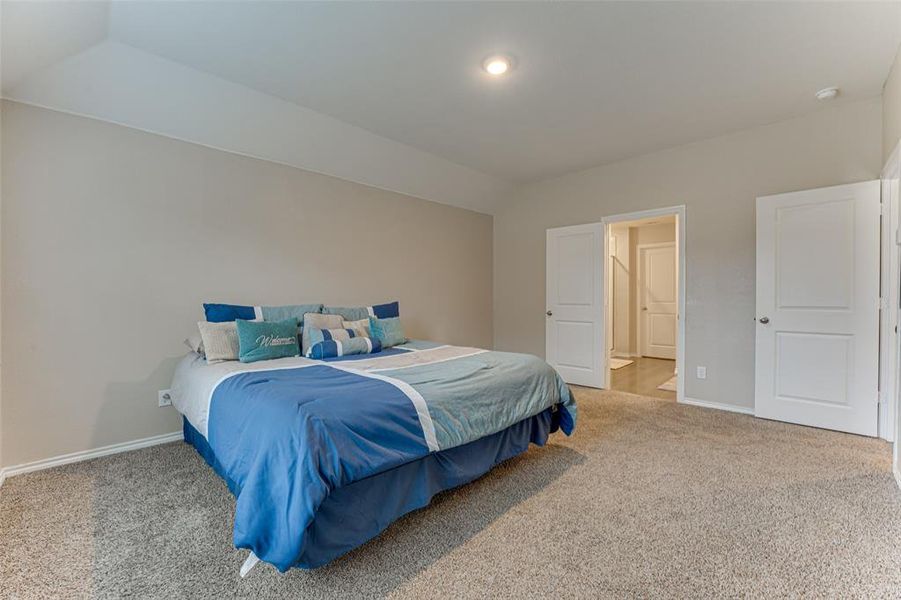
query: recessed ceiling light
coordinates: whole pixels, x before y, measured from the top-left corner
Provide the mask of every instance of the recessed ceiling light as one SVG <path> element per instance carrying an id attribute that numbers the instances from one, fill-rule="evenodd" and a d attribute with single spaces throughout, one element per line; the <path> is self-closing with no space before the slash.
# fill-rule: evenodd
<path id="1" fill-rule="evenodd" d="M 489 74 L 495 76 L 499 76 L 508 72 L 512 67 L 512 61 L 509 57 L 501 55 L 494 55 L 485 59 L 482 64 L 483 69 Z"/>
<path id="2" fill-rule="evenodd" d="M 837 97 L 839 93 L 839 89 L 836 87 L 830 87 L 819 90 L 815 95 L 818 100 L 831 100 Z"/>

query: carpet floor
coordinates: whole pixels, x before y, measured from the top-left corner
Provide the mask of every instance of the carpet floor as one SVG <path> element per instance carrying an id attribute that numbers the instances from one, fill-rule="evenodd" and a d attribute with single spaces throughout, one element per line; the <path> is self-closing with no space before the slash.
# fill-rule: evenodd
<path id="1" fill-rule="evenodd" d="M 0 595 L 4 598 L 228 598 L 340 598 L 363 597 L 423 598 L 548 597 L 901 597 L 901 494 L 891 474 L 889 445 L 880 441 L 625 394 L 575 388 L 580 408 L 580 427 L 571 439 L 556 434 L 550 443 L 507 462 L 476 482 L 438 496 L 429 507 L 406 516 L 377 538 L 326 567 L 312 571 L 293 570 L 284 575 L 261 563 L 242 581 L 237 572 L 247 553 L 231 547 L 233 500 L 225 486 L 187 444 L 175 443 L 9 478 L 0 491 Z"/>

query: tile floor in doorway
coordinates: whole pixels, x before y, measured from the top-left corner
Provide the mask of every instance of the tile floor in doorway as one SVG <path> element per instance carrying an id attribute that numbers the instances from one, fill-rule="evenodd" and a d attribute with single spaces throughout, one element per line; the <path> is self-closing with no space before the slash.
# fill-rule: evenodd
<path id="1" fill-rule="evenodd" d="M 663 399 L 676 400 L 676 393 L 657 389 L 657 387 L 672 377 L 675 369 L 675 361 L 646 357 L 636 357 L 630 365 L 611 371 L 611 386 L 613 390 L 626 392 Z"/>

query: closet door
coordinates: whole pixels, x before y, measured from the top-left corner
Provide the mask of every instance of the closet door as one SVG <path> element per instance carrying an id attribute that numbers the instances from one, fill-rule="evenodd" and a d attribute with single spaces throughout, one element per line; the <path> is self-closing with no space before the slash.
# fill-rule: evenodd
<path id="1" fill-rule="evenodd" d="M 877 434 L 880 205 L 880 183 L 876 181 L 757 198 L 756 416 L 872 436 Z"/>

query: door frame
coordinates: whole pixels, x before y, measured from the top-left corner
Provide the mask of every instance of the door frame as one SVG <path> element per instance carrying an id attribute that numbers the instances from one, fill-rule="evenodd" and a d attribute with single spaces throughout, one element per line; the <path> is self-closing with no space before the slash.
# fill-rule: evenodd
<path id="1" fill-rule="evenodd" d="M 677 382 L 676 399 L 678 403 L 684 403 L 685 380 L 687 373 L 685 367 L 685 332 L 686 262 L 686 205 L 681 205 L 662 208 L 638 211 L 607 216 L 602 219 L 605 243 L 605 249 L 609 248 L 610 226 L 616 223 L 639 220 L 654 217 L 675 216 L 676 224 L 677 278 L 678 276 L 677 304 L 676 368 L 678 373 Z M 604 285 L 604 295 L 605 325 L 609 325 L 607 321 L 608 310 L 611 300 L 611 286 Z M 610 379 L 609 356 L 605 356 L 605 389 L 610 389 Z"/>
<path id="2" fill-rule="evenodd" d="M 886 191 L 893 180 L 901 179 L 901 140 L 890 154 L 881 173 L 882 191 L 882 216 L 881 267 L 880 272 L 882 288 L 881 295 L 884 300 L 880 317 L 880 402 L 878 436 L 889 441 L 894 440 L 893 451 L 893 470 L 897 483 L 901 488 L 901 384 L 901 335 L 895 333 L 895 326 L 901 327 L 901 257 L 901 198 L 896 198 L 896 202 L 887 202 Z"/>
<path id="3" fill-rule="evenodd" d="M 636 277 L 636 296 L 633 303 L 635 308 L 636 320 L 636 341 L 638 346 L 636 354 L 640 357 L 644 356 L 643 351 L 644 350 L 642 332 L 642 317 L 641 302 L 642 298 L 641 289 L 642 278 L 641 257 L 641 252 L 643 249 L 654 248 L 673 247 L 677 253 L 678 260 L 678 249 L 674 240 L 670 242 L 659 242 L 640 244 L 635 245 L 636 253 L 636 263 L 634 270 Z M 678 277 L 679 266 L 677 261 L 676 267 Z M 677 314 L 677 327 L 679 319 Z"/>
<path id="4" fill-rule="evenodd" d="M 899 350 L 899 336 L 895 331 L 899 324 L 899 295 L 901 259 L 901 239 L 898 235 L 899 223 L 899 198 L 895 197 L 893 202 L 889 196 L 891 180 L 901 178 L 901 142 L 888 159 L 881 175 L 881 226 L 880 261 L 879 390 L 878 437 L 890 442 L 894 441 L 898 435 L 896 420 L 899 410 L 898 387 L 901 365 L 901 354 Z"/>

